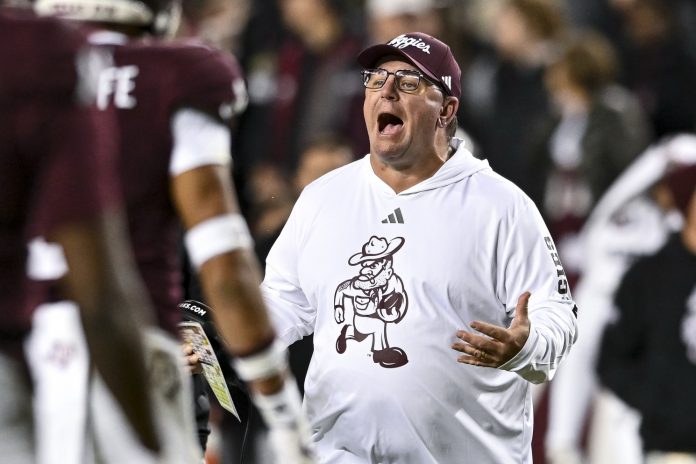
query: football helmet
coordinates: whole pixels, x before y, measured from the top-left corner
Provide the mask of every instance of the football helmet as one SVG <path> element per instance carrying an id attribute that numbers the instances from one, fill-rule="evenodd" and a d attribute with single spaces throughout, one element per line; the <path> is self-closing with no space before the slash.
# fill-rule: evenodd
<path id="1" fill-rule="evenodd" d="M 71 20 L 135 26 L 143 27 L 150 32 L 159 36 L 173 34 L 178 26 L 181 12 L 181 0 L 35 0 L 34 7 L 37 14 L 45 16 L 56 16 Z"/>

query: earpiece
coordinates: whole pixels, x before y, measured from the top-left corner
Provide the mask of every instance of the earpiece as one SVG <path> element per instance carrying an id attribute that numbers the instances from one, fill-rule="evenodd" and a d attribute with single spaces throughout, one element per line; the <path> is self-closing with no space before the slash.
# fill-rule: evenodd
<path id="1" fill-rule="evenodd" d="M 442 128 L 446 127 L 445 126 L 445 118 L 439 118 L 438 121 L 438 126 Z"/>

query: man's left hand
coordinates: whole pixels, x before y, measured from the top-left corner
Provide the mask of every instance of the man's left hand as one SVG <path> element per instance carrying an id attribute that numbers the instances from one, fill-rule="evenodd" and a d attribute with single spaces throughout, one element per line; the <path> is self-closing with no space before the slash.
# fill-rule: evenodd
<path id="1" fill-rule="evenodd" d="M 521 350 L 527 340 L 530 330 L 530 323 L 528 317 L 528 303 L 531 293 L 527 291 L 519 297 L 515 312 L 515 316 L 509 328 L 506 328 L 483 322 L 475 321 L 470 324 L 472 328 L 483 335 L 468 332 L 461 330 L 457 332 L 457 336 L 462 342 L 454 342 L 451 348 L 464 354 L 457 358 L 457 362 L 478 366 L 497 368 L 509 361 Z"/>

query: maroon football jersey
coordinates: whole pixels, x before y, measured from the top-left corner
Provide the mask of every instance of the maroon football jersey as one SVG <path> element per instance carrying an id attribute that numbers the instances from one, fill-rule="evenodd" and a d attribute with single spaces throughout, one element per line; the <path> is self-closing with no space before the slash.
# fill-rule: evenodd
<path id="1" fill-rule="evenodd" d="M 121 149 L 119 161 L 132 245 L 136 261 L 157 312 L 159 323 L 165 330 L 174 331 L 180 319 L 178 304 L 182 298 L 182 276 L 179 259 L 179 221 L 171 202 L 169 166 L 173 146 L 171 119 L 178 109 L 187 108 L 199 110 L 222 122 L 228 123 L 234 115 L 235 104 L 246 95 L 237 95 L 235 91 L 243 83 L 240 69 L 232 56 L 216 49 L 194 42 L 165 43 L 132 41 L 118 44 L 103 45 L 104 38 L 109 41 L 109 33 L 99 32 L 92 35 L 92 43 L 100 43 L 113 52 L 114 66 L 102 73 L 97 100 L 101 108 L 115 108 L 119 119 Z"/>
<path id="2" fill-rule="evenodd" d="M 115 183 L 114 160 L 115 147 L 108 145 L 114 134 L 109 131 L 109 115 L 79 102 L 86 80 L 77 70 L 91 55 L 82 35 L 75 30 L 53 19 L 36 18 L 26 12 L 0 7 L 0 332 L 2 340 L 17 339 L 29 329 L 33 304 L 29 301 L 25 275 L 26 247 L 29 225 L 46 234 L 63 224 L 93 219 L 105 209 L 115 205 L 118 189 Z"/>

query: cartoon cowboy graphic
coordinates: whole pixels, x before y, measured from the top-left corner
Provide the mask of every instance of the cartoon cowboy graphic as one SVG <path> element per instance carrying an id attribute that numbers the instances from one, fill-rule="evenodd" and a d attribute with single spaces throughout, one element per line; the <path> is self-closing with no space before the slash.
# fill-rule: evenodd
<path id="1" fill-rule="evenodd" d="M 408 362 L 407 354 L 401 348 L 389 346 L 387 335 L 387 324 L 400 322 L 406 313 L 408 305 L 408 297 L 400 277 L 393 270 L 393 255 L 403 246 L 405 239 L 397 237 L 389 241 L 385 238 L 373 236 L 362 246 L 362 251 L 350 257 L 348 263 L 353 266 L 361 265 L 358 275 L 341 283 L 336 290 L 334 302 L 336 323 L 341 324 L 345 322 L 346 301 L 351 299 L 353 308 L 353 321 L 344 325 L 336 343 L 338 354 L 346 351 L 347 340 L 351 339 L 360 342 L 371 336 L 373 361 L 387 368 L 400 367 Z"/>

